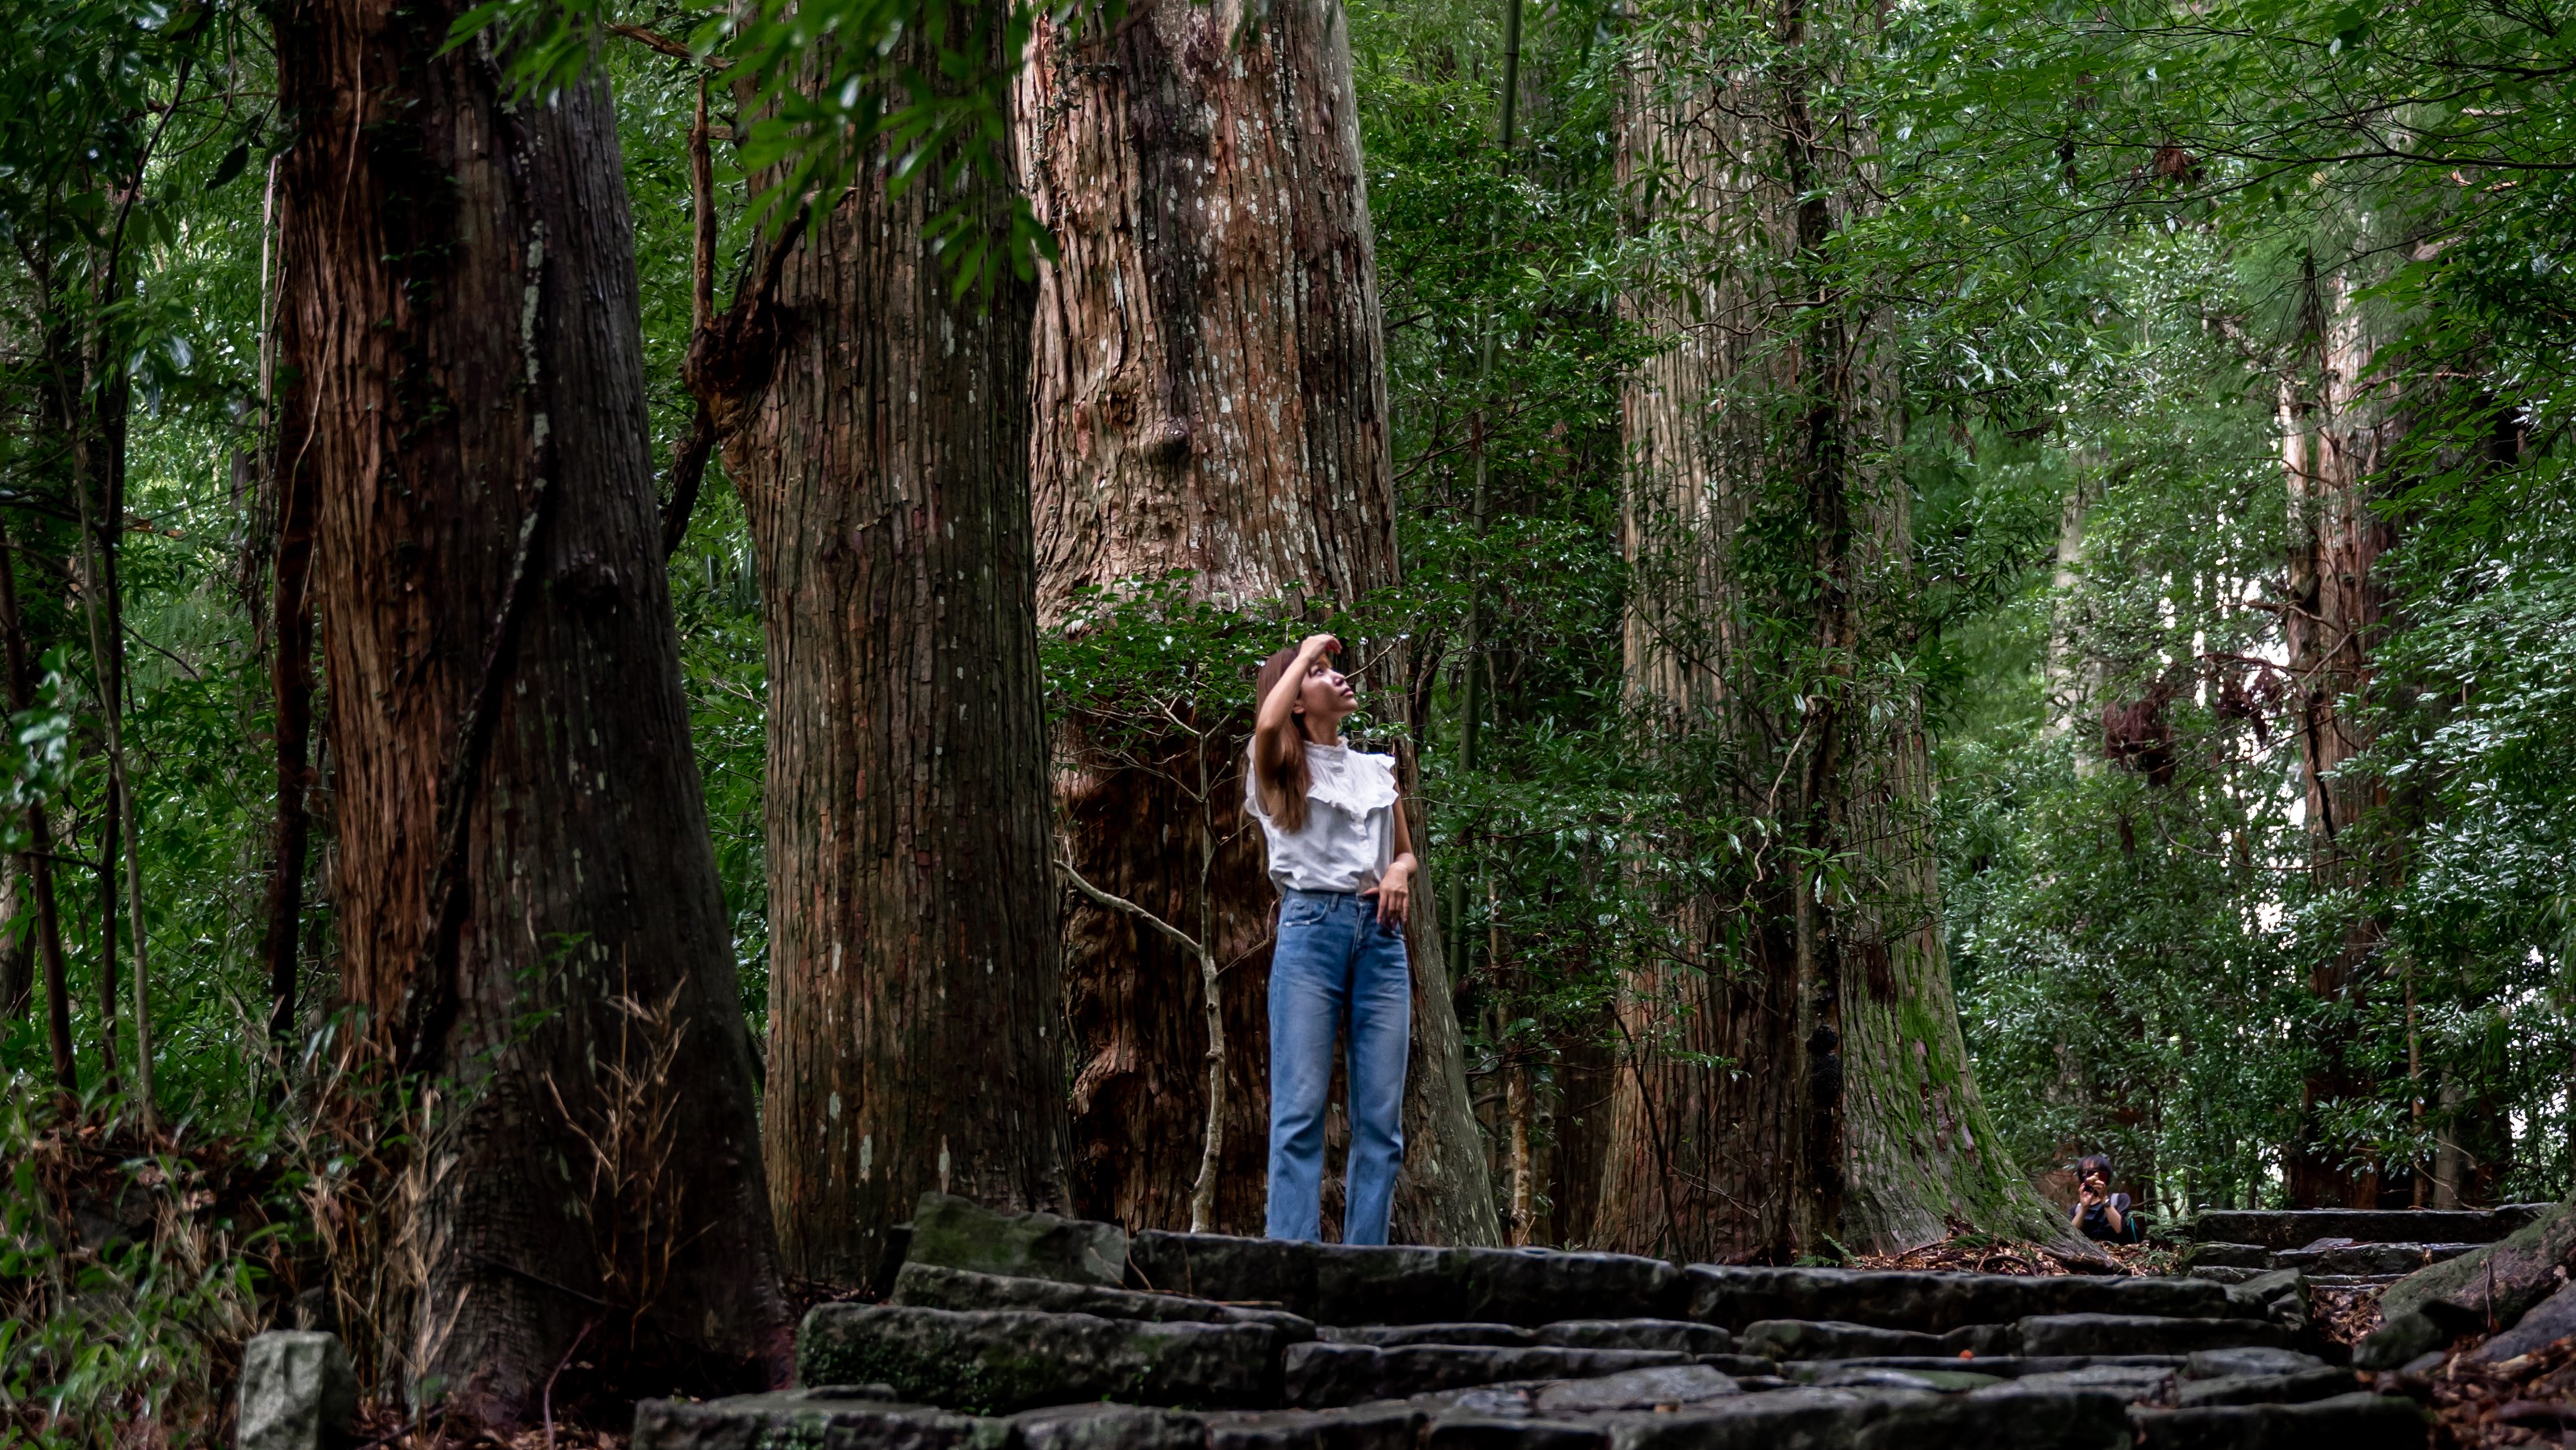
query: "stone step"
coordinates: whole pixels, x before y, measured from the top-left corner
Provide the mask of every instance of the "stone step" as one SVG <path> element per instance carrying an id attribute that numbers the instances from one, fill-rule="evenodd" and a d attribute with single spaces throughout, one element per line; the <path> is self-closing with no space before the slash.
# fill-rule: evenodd
<path id="1" fill-rule="evenodd" d="M 1538 1343 L 1575 1348 L 1656 1350 L 1676 1350 L 1697 1356 L 1724 1355 L 1734 1349 L 1731 1333 L 1722 1327 L 1681 1320 L 1638 1318 L 1571 1320 L 1541 1325 L 1535 1332 Z"/>
<path id="2" fill-rule="evenodd" d="M 2013 1382 L 2027 1388 L 2058 1388 L 2090 1390 L 2114 1394 L 2128 1404 L 2170 1404 L 2178 1378 L 2174 1370 L 2163 1366 L 2098 1363 L 2084 1368 L 2025 1374 Z"/>
<path id="3" fill-rule="evenodd" d="M 2330 1237 L 2363 1243 L 2494 1242 L 2533 1220 L 2553 1205 L 2520 1203 L 2487 1210 L 2207 1210 L 2183 1226 L 2184 1235 L 2196 1241 L 2257 1245 L 2274 1251 L 2299 1248 Z"/>
<path id="4" fill-rule="evenodd" d="M 1206 1433 L 1206 1450 L 1416 1450 L 1430 1413 L 1421 1405 L 1396 1401 L 1327 1411 L 1297 1410 L 1211 1413 L 1202 1417 Z"/>
<path id="5" fill-rule="evenodd" d="M 1634 1368 L 1593 1378 L 1489 1386 L 1335 1409 L 1214 1411 L 1103 1403 L 1066 1404 L 983 1418 L 896 1400 L 885 1386 L 794 1391 L 705 1402 L 648 1401 L 637 1408 L 631 1450 L 751 1450 L 755 1447 L 815 1446 L 830 1450 L 1431 1450 L 2017 1450 L 2124 1450 L 2133 1443 L 2163 1450 L 2421 1450 L 2428 1423 L 2412 1402 L 2346 1391 L 2352 1376 L 2282 1350 L 2227 1350 L 2176 1360 L 1981 1360 L 1874 1365 L 1864 1361 L 1813 1362 L 1818 1383 L 1747 1393 L 1747 1384 L 1696 1364 Z M 1431 1349 L 1305 1344 L 1295 1352 L 1405 1354 Z M 2262 1391 L 2278 1397 L 2256 1403 L 2238 1402 Z"/>
<path id="6" fill-rule="evenodd" d="M 1318 1338 L 1325 1343 L 1363 1345 L 1385 1348 L 1419 1344 L 1462 1346 L 1523 1347 L 1539 1343 L 1533 1331 L 1519 1326 L 1487 1323 L 1433 1323 L 1425 1324 L 1326 1327 L 1319 1329 Z"/>
<path id="7" fill-rule="evenodd" d="M 1382 1348 L 1374 1345 L 1321 1342 L 1291 1346 L 1283 1356 L 1282 1402 L 1294 1408 L 1321 1409 L 1469 1387 L 1525 1380 L 1587 1379 L 1631 1370 L 1692 1365 L 1689 1355 L 1673 1351 L 1575 1349 L 1555 1346 L 1521 1346 L 1416 1344 Z"/>
<path id="8" fill-rule="evenodd" d="M 2430 1443 L 2432 1426 L 2424 1410 L 2411 1400 L 2359 1392 L 2301 1404 L 2201 1406 L 2168 1410 L 2132 1409 L 2140 1450 L 2393 1450 L 2422 1450 Z"/>
<path id="9" fill-rule="evenodd" d="M 2311 1274 L 2403 1276 L 2429 1264 L 2457 1257 L 2483 1246 L 2474 1242 L 2404 1242 L 2324 1245 L 2275 1252 L 2271 1256 L 2273 1267 L 2296 1268 Z"/>
<path id="10" fill-rule="evenodd" d="M 1254 1324 L 1269 1327 L 1280 1345 L 1314 1339 L 1318 1328 L 1310 1321 L 1282 1310 L 1231 1305 L 1189 1297 L 975 1272 L 909 1262 L 900 1269 L 888 1302 L 894 1305 L 965 1312 L 992 1310 L 1088 1314 L 1103 1318 L 1149 1321 Z"/>
<path id="11" fill-rule="evenodd" d="M 2009 1354 L 2014 1347 L 2014 1333 L 2009 1325 L 1971 1325 L 1939 1335 L 1834 1321 L 1766 1320 L 1747 1326 L 1737 1338 L 1742 1353 L 1780 1360 L 1843 1360 L 1868 1357 L 1917 1356 L 1928 1358 L 1955 1358 L 1964 1354 Z"/>
<path id="12" fill-rule="evenodd" d="M 1683 1318 L 1690 1296 L 1674 1266 L 1661 1260 L 1602 1253 L 1497 1249 L 1349 1246 L 1150 1231 L 1134 1235 L 1128 1245 L 1130 1287 L 1224 1301 L 1269 1301 L 1323 1325 L 1382 1325 L 1443 1322 L 1488 1322 L 1532 1326 L 1573 1319 Z"/>
<path id="13" fill-rule="evenodd" d="M 1204 1450 L 1207 1432 L 1203 1418 L 1196 1414 L 1155 1407 L 1100 1403 L 1043 1407 L 996 1421 L 981 1421 L 971 1450 Z M 831 1450 L 868 1443 L 827 1436 L 823 1444 Z M 914 1450 L 907 1441 L 874 1441 L 883 1450 Z M 791 1450 L 775 1441 L 764 1441 L 759 1450 Z"/>
<path id="14" fill-rule="evenodd" d="M 1733 1349 L 1732 1336 L 1724 1328 L 1685 1321 L 1653 1319 L 1566 1320 L 1533 1328 L 1491 1323 L 1375 1325 L 1323 1328 L 1316 1336 L 1327 1342 L 1391 1347 L 1416 1344 L 1476 1345 L 1505 1347 L 1541 1345 L 1596 1349 L 1667 1350 L 1696 1355 L 1723 1354 Z"/>
<path id="15" fill-rule="evenodd" d="M 2305 1403 L 2354 1393 L 2360 1388 L 2356 1375 L 2347 1368 L 2321 1367 L 2282 1374 L 2230 1375 L 2184 1383 L 2177 1390 L 2176 1403 L 2179 1408 Z"/>
<path id="16" fill-rule="evenodd" d="M 2173 1355 L 2056 1356 L 1982 1355 L 1962 1358 L 1954 1356 L 1888 1356 L 1829 1361 L 1791 1361 L 1779 1366 L 1785 1376 L 1801 1384 L 1828 1370 L 1849 1367 L 1915 1372 L 1949 1371 L 1970 1373 L 2000 1380 L 2012 1380 L 2039 1374 L 2059 1374 L 2094 1368 L 2149 1369 L 2164 1373 L 2181 1373 L 2187 1357 Z"/>
<path id="17" fill-rule="evenodd" d="M 1254 1408 L 1277 1404 L 1277 1354 L 1272 1326 L 1253 1324 L 1116 1320 L 1093 1315 L 1003 1311 L 960 1312 L 904 1306 L 833 1303 L 809 1310 L 797 1338 L 799 1382 L 809 1385 L 887 1384 L 898 1397 L 981 1414 L 1000 1414 L 1039 1406 L 1114 1399 L 1140 1404 Z"/>
<path id="18" fill-rule="evenodd" d="M 2133 1437 L 2124 1402 L 2111 1393 L 2084 1389 L 2032 1389 L 2007 1382 L 1949 1393 L 1908 1389 L 1798 1387 L 1716 1401 L 1678 1413 L 1617 1417 L 1606 1429 L 1603 1450 L 1779 1450 L 1783 1447 L 1852 1447 L 1856 1450 L 2125 1450 Z"/>
<path id="19" fill-rule="evenodd" d="M 1802 1361 L 1800 1370 L 1788 1377 L 1792 1383 L 1819 1388 L 1914 1390 L 1947 1393 L 1970 1391 L 2005 1383 L 2001 1378 L 1964 1369 L 1940 1367 L 1902 1370 L 1851 1361 Z"/>
<path id="20" fill-rule="evenodd" d="M 2182 1261 L 2193 1271 L 2205 1268 L 2238 1268 L 2258 1272 L 2274 1267 L 2272 1260 L 2273 1250 L 2263 1245 L 2212 1241 L 2195 1243 L 2184 1253 Z"/>
<path id="21" fill-rule="evenodd" d="M 2400 1274 L 2321 1274 L 2308 1277 L 2307 1282 L 2313 1287 L 2330 1288 L 2383 1287 L 2405 1277 Z M 2222 1266 L 2196 1266 L 2187 1271 L 2187 1277 L 2224 1285 L 2240 1284 L 2277 1271 L 2267 1269 L 2245 1268 Z"/>
<path id="22" fill-rule="evenodd" d="M 2015 1347 L 2023 1356 L 2142 1354 L 2188 1354 L 2200 1351 L 2249 1347 L 2286 1347 L 2290 1334 L 2282 1327 L 2267 1320 L 2187 1318 L 2082 1313 L 2025 1317 L 2014 1325 Z"/>
<path id="23" fill-rule="evenodd" d="M 629 1443 L 630 1450 L 740 1450 L 764 1444 L 803 1445 L 905 1446 L 913 1450 L 941 1450 L 968 1445 L 979 1423 L 972 1417 L 896 1401 L 884 1386 L 793 1390 L 705 1401 L 646 1400 L 638 1405 Z"/>
<path id="24" fill-rule="evenodd" d="M 1530 1401 L 1536 1415 L 1565 1416 L 1630 1412 L 1670 1413 L 1744 1393 L 1739 1381 L 1702 1363 L 1681 1366 L 1634 1369 L 1592 1379 L 1567 1381 L 1539 1390 Z"/>
<path id="25" fill-rule="evenodd" d="M 2223 1286 L 2192 1278 L 2029 1276 L 1801 1268 L 1744 1268 L 1695 1265 L 1684 1271 L 1693 1319 L 1739 1329 L 1762 1320 L 1838 1321 L 1938 1335 L 1978 1324 L 2003 1324 L 2038 1315 L 2091 1313 L 2220 1318 L 2233 1313 Z"/>

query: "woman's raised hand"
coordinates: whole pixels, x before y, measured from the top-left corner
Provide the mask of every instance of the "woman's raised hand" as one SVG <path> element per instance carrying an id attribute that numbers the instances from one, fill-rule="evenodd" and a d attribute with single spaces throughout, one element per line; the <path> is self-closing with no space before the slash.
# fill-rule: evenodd
<path id="1" fill-rule="evenodd" d="M 1307 636 L 1300 644 L 1300 653 L 1310 659 L 1339 653 L 1341 644 L 1337 637 L 1328 633 L 1318 633 Z"/>

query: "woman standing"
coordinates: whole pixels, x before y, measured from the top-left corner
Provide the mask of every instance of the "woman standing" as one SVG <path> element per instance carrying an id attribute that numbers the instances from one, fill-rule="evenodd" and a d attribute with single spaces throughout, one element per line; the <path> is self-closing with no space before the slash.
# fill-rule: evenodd
<path id="1" fill-rule="evenodd" d="M 1259 676 L 1246 805 L 1265 830 L 1271 879 L 1282 897 L 1268 989 L 1271 1116 L 1266 1234 L 1272 1239 L 1318 1239 L 1325 1113 L 1336 1039 L 1347 1022 L 1350 1143 L 1343 1243 L 1385 1244 L 1403 1145 L 1401 1118 L 1410 1029 L 1410 973 L 1403 932 L 1415 863 L 1390 756 L 1359 753 L 1340 742 L 1341 724 L 1357 707 L 1355 690 L 1329 660 L 1341 647 L 1333 635 L 1317 634 L 1270 657 Z"/>

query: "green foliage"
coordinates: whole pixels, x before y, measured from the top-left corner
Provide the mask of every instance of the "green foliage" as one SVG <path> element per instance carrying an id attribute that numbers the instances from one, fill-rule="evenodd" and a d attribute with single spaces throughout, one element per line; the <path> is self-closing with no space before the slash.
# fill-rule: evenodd
<path id="1" fill-rule="evenodd" d="M 1123 0 L 1043 6 L 958 0 L 765 0 L 745 9 L 679 9 L 674 16 L 694 59 L 717 65 L 711 83 L 741 101 L 737 166 L 765 182 L 750 198 L 750 216 L 773 240 L 801 222 L 802 209 L 840 197 L 854 185 L 884 185 L 894 196 L 925 182 L 951 201 L 926 224 L 927 244 L 951 277 L 952 295 L 990 295 L 1005 268 L 1026 282 L 1039 258 L 1053 259 L 1054 243 L 1014 184 L 1009 119 L 1012 80 L 1040 22 L 1076 34 L 1124 19 Z M 454 20 L 448 46 L 488 44 L 505 54 L 520 97 L 542 97 L 583 82 L 597 63 L 619 8 L 602 0 L 487 0 Z M 1008 197 L 999 232 L 978 194 Z"/>
<path id="2" fill-rule="evenodd" d="M 2569 1183 L 2563 845 L 2544 806 L 2576 719 L 2551 683 L 2566 539 L 2558 537 L 2569 327 L 2565 16 L 2552 9 L 2459 3 L 2370 11 L 2321 0 L 2067 8 L 1996 1 L 1903 12 L 1875 86 L 1885 99 L 1892 203 L 1867 240 L 1914 294 L 1909 390 L 1977 437 L 1967 473 L 1994 481 L 2035 467 L 2099 489 L 2079 568 L 1987 615 L 1944 622 L 1953 733 L 1943 748 L 1945 865 L 1962 998 L 1986 1091 L 2031 1166 L 2098 1142 L 2189 1202 L 2252 1202 L 2272 1192 L 2317 1045 L 2352 1032 L 2362 1094 L 2318 1105 L 2317 1124 L 2357 1165 L 2425 1173 L 2445 1141 L 2465 1148 L 2473 1195 L 2557 1196 Z M 2401 540 L 2381 565 L 2398 601 L 2363 711 L 2378 742 L 2351 770 L 2386 780 L 2390 805 L 2353 836 L 2391 868 L 2360 889 L 2314 879 L 2297 771 L 2296 683 L 2279 673 L 2286 531 L 2276 395 L 2314 372 L 2314 339 L 2339 305 L 2380 338 L 2372 383 L 2403 431 L 2375 484 Z M 2157 788 L 2100 759 L 2100 710 L 2139 702 L 2159 679 L 2181 692 L 2164 713 L 2177 779 Z M 2358 930 L 2377 938 L 2352 1002 L 2318 1002 L 2305 978 Z M 2356 301 L 2337 305 L 2315 280 L 2342 274 L 2362 285 Z"/>
<path id="3" fill-rule="evenodd" d="M 260 1221 L 237 1222 L 205 1187 L 205 1176 L 182 1155 L 104 1162 L 97 1146 L 51 1120 L 38 1085 L 18 1078 L 0 1102 L 0 1367 L 0 1439 L 45 1450 L 107 1450 L 124 1442 L 119 1427 L 150 1425 L 172 1443 L 215 1443 L 229 1411 L 219 1390 L 225 1370 L 259 1320 L 257 1256 L 267 1233 Z"/>
<path id="4" fill-rule="evenodd" d="M 1604 1015 L 1617 966 L 1656 923 L 1626 859 L 1657 859 L 1677 803 L 1628 748 L 1619 647 L 1626 574 L 1618 537 L 1623 461 L 1618 429 L 1619 383 L 1643 341 L 1619 315 L 1623 205 L 1615 165 L 1618 49 L 1597 6 L 1530 7 L 1517 138 L 1509 157 L 1497 149 L 1502 12 L 1497 4 L 1354 5 L 1353 45 L 1385 312 L 1407 624 L 1426 683 L 1418 756 L 1431 823 L 1426 855 L 1434 888 L 1452 883 L 1465 920 L 1443 924 L 1468 952 L 1449 966 L 1466 997 L 1471 1077 L 1498 1095 L 1503 1072 L 1525 1068 L 1545 1094 L 1566 1051 L 1595 1052 L 1612 1031 Z M 1462 670 L 1483 671 L 1476 769 L 1460 769 Z M 1480 621 L 1472 652 L 1466 626 L 1471 604 Z"/>
<path id="5" fill-rule="evenodd" d="M 2576 1180 L 2576 846 L 2562 798 L 2576 768 L 2576 497 L 2565 465 L 2576 342 L 2576 167 L 2564 7 L 2447 0 L 2390 10 L 2331 0 L 1935 0 L 1793 46 L 1721 6 L 1570 4 L 1532 10 L 1516 149 L 1495 146 L 1502 17 L 1490 0 L 1359 0 L 1347 7 L 1383 295 L 1403 586 L 1336 614 L 1292 598 L 1219 611 L 1174 576 L 1088 595 L 1042 651 L 1051 706 L 1108 744 L 1241 727 L 1259 658 L 1307 629 L 1332 628 L 1369 657 L 1402 640 L 1433 882 L 1463 885 L 1459 980 L 1480 1102 L 1525 1070 L 1566 1141 L 1586 1108 L 1569 1084 L 1608 1052 L 1620 970 L 1679 951 L 1672 905 L 1798 843 L 1712 786 L 1761 762 L 1666 741 L 1630 711 L 1622 381 L 1653 345 L 1622 299 L 1685 292 L 1728 263 L 1718 217 L 1673 224 L 1661 167 L 1619 168 L 1623 92 L 1642 66 L 1654 93 L 1797 78 L 1855 117 L 1872 200 L 1799 267 L 1820 290 L 1891 320 L 1903 442 L 1871 465 L 1909 496 L 1912 572 L 1870 649 L 1842 660 L 1772 638 L 1741 686 L 1784 719 L 1842 664 L 1855 708 L 1921 691 L 1936 744 L 1943 911 L 1978 1082 L 2015 1158 L 2034 1171 L 2096 1146 L 2179 1205 L 2272 1202 L 2318 1042 L 2348 1031 L 2364 1088 L 2316 1117 L 2355 1160 L 2400 1170 L 2460 1147 L 2478 1196 L 2559 1196 Z M 36 800 L 53 812 L 82 1088 L 106 1114 L 104 988 L 101 673 L 77 608 L 72 440 L 122 447 L 127 737 L 134 751 L 164 1113 L 256 1142 L 284 1063 L 267 1046 L 257 940 L 271 811 L 261 453 L 269 159 L 292 138 L 273 106 L 262 13 L 244 6 L 79 0 L 21 9 L 1 66 L 0 513 L 44 688 L 0 744 L 12 848 Z M 692 220 L 684 139 L 702 82 L 717 110 L 718 273 L 734 276 L 801 199 L 857 184 L 926 185 L 950 200 L 1006 175 L 1009 66 L 1033 25 L 1115 25 L 1122 10 L 851 0 L 748 8 L 509 0 L 467 14 L 456 43 L 501 46 L 532 97 L 597 72 L 615 91 L 636 226 L 653 433 L 686 431 Z M 2407 424 L 2376 485 L 2402 542 L 2384 564 L 2398 603 L 2364 710 L 2390 808 L 2355 829 L 2388 868 L 2359 885 L 2312 880 L 2292 683 L 2284 680 L 2282 565 L 2297 528 L 2279 460 L 2279 389 L 2312 376 L 2322 287 L 2340 273 L 2384 343 L 2372 381 Z M 239 1238 L 204 1253 L 163 1238 L 87 1256 L 39 1223 L 25 1177 L 47 1044 L 37 1016 L 0 1020 L 0 1070 L 12 1075 L 0 1190 L 0 1397 L 16 1428 L 63 1443 L 142 1415 L 185 1423 L 184 1387 L 224 1375 L 222 1343 L 264 1313 Z M 718 463 L 669 576 L 745 1008 L 766 1012 L 765 675 L 755 543 Z M 1025 270 L 1049 247 L 1020 203 L 1006 235 L 952 203 L 931 237 L 961 291 Z M 2356 1004 L 2319 1003 L 2307 980 L 2360 923 L 2377 933 Z M 325 809 L 307 927 L 308 1004 L 331 992 Z M 1801 521 L 1776 516 L 1740 561 L 1794 585 Z M 2106 759 L 2104 711 L 2148 705 L 2164 736 Z M 1461 768 L 1465 671 L 1481 671 L 1476 767 Z M 1866 891 L 1832 853 L 1804 863 L 1829 892 Z M 681 39 L 690 60 L 632 44 L 632 25 Z M 299 1026 L 308 1054 L 334 1027 L 319 1011 Z"/>

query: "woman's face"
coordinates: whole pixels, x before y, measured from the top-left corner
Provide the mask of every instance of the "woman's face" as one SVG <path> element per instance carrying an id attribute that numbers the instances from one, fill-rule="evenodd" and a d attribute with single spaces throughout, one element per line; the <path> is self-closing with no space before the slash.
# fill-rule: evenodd
<path id="1" fill-rule="evenodd" d="M 1309 670 L 1298 699 L 1304 713 L 1321 720 L 1336 721 L 1356 710 L 1356 694 L 1346 677 L 1326 663 L 1319 661 Z"/>

